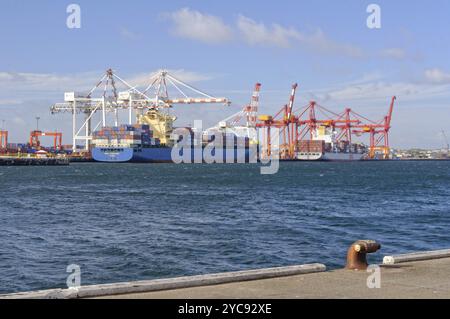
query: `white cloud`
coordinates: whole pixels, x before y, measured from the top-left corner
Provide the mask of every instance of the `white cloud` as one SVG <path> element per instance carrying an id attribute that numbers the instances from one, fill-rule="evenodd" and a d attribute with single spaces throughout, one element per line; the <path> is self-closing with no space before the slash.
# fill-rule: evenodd
<path id="1" fill-rule="evenodd" d="M 300 45 L 307 49 L 326 54 L 339 54 L 352 57 L 360 57 L 364 55 L 363 49 L 350 44 L 336 42 L 326 36 L 322 30 L 318 29 L 314 32 L 310 33 L 301 32 L 293 27 L 287 28 L 275 23 L 269 26 L 265 25 L 243 15 L 239 15 L 235 25 L 231 26 L 224 23 L 220 17 L 206 14 L 188 8 L 184 8 L 177 11 L 165 15 L 174 23 L 172 31 L 177 36 L 212 44 L 220 44 L 231 40 L 235 34 L 239 34 L 246 43 L 250 45 L 254 45 L 271 46 L 283 48 L 288 48 L 296 45 Z"/>
<path id="2" fill-rule="evenodd" d="M 414 101 L 413 100 L 442 97 L 449 95 L 449 85 L 435 85 L 423 83 L 403 82 L 391 82 L 379 80 L 378 81 L 347 84 L 337 87 L 326 89 L 316 90 L 309 93 L 309 96 L 319 101 L 326 102 L 328 101 L 333 102 L 346 103 L 352 101 L 362 101 L 365 103 L 370 103 L 374 101 L 384 101 L 395 95 L 403 101 L 408 100 Z"/>
<path id="3" fill-rule="evenodd" d="M 61 75 L 48 73 L 29 73 L 21 72 L 23 73 L 11 72 L 0 72 L 0 85 L 2 90 L 9 91 L 10 89 L 24 91 L 47 90 L 59 90 L 68 86 L 71 86 L 77 88 L 81 86 L 85 86 L 89 83 L 94 84 L 95 82 L 101 75 L 100 73 L 89 72 L 74 74 Z"/>
<path id="4" fill-rule="evenodd" d="M 262 23 L 259 23 L 247 17 L 240 15 L 237 21 L 237 26 L 244 39 L 248 44 L 253 45 L 275 46 L 285 48 L 298 44 L 307 49 L 326 54 L 340 54 L 352 57 L 360 57 L 364 54 L 361 48 L 349 44 L 339 43 L 328 38 L 322 30 L 318 29 L 314 32 L 309 34 L 301 32 L 294 28 L 286 28 L 278 24 L 273 24 L 269 27 Z"/>
<path id="5" fill-rule="evenodd" d="M 354 45 L 344 43 L 340 43 L 328 38 L 322 30 L 318 29 L 315 33 L 309 35 L 307 34 L 300 34 L 299 41 L 308 48 L 313 50 L 317 52 L 318 51 L 322 53 L 331 54 L 338 54 L 346 56 L 355 58 L 359 58 L 364 56 L 364 51 L 360 48 Z"/>
<path id="6" fill-rule="evenodd" d="M 380 51 L 379 55 L 384 58 L 390 58 L 400 60 L 407 58 L 407 53 L 404 49 L 398 48 L 388 48 Z"/>
<path id="7" fill-rule="evenodd" d="M 443 84 L 450 83 L 450 73 L 448 73 L 438 68 L 434 68 L 432 69 L 428 69 L 424 72 L 426 80 L 431 83 L 438 84 Z"/>
<path id="8" fill-rule="evenodd" d="M 20 126 L 26 126 L 27 124 L 25 120 L 21 117 L 15 116 L 12 120 L 13 124 L 17 126 L 17 125 Z"/>
<path id="9" fill-rule="evenodd" d="M 128 40 L 136 40 L 140 39 L 140 35 L 124 27 L 121 27 L 119 31 L 120 36 Z"/>
<path id="10" fill-rule="evenodd" d="M 273 46 L 287 48 L 297 44 L 309 50 L 327 54 L 340 54 L 352 57 L 359 57 L 363 55 L 362 50 L 355 46 L 336 42 L 328 38 L 322 30 L 318 29 L 314 33 L 308 34 L 301 32 L 294 28 L 286 28 L 278 24 L 273 24 L 270 28 L 263 23 L 259 23 L 247 17 L 240 15 L 237 21 L 237 27 L 246 42 L 251 45 L 256 45 Z"/>
<path id="11" fill-rule="evenodd" d="M 237 21 L 237 26 L 242 35 L 247 43 L 251 45 L 255 45 L 259 44 L 268 46 L 289 47 L 291 46 L 293 40 L 297 39 L 300 34 L 294 29 L 288 29 L 284 28 L 277 24 L 273 24 L 271 28 L 268 27 L 262 23 L 258 23 L 250 18 L 240 15 Z"/>
<path id="12" fill-rule="evenodd" d="M 181 37 L 200 41 L 202 42 L 215 44 L 229 41 L 232 37 L 232 29 L 223 22 L 219 17 L 202 13 L 188 8 L 184 8 L 167 15 L 174 23 L 173 32 L 174 34 Z"/>
<path id="13" fill-rule="evenodd" d="M 17 105 L 21 103 L 21 101 L 17 99 L 0 99 L 0 106 L 12 106 Z"/>
<path id="14" fill-rule="evenodd" d="M 70 74 L 39 73 L 23 72 L 0 72 L 0 95 L 2 98 L 0 102 L 0 109 L 22 107 L 31 101 L 37 100 L 41 100 L 58 102 L 62 102 L 64 93 L 68 91 L 75 91 L 86 92 L 92 89 L 98 82 L 104 73 L 100 72 L 85 72 Z M 125 87 L 117 83 L 118 88 Z"/>

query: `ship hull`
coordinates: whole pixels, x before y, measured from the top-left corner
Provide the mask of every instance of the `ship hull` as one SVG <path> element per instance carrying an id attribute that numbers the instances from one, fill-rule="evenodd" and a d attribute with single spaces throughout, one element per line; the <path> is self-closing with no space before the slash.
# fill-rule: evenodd
<path id="1" fill-rule="evenodd" d="M 94 161 L 103 162 L 128 162 L 132 160 L 134 156 L 133 148 L 92 148 L 92 157 Z"/>
<path id="2" fill-rule="evenodd" d="M 356 153 L 339 153 L 329 152 L 325 152 L 325 153 L 322 160 L 327 161 L 360 161 L 364 158 L 364 154 Z"/>
<path id="3" fill-rule="evenodd" d="M 168 147 L 134 148 L 130 148 L 99 147 L 92 150 L 92 158 L 98 162 L 121 163 L 129 162 L 140 163 L 173 163 L 172 154 L 172 148 Z M 250 153 L 249 149 L 242 150 L 232 149 L 224 149 L 214 150 L 210 153 L 214 156 L 216 163 L 250 163 Z M 185 163 L 199 163 L 206 162 L 207 160 L 204 156 L 202 151 L 199 152 L 193 149 L 187 150 L 183 149 L 179 152 L 177 157 Z"/>
<path id="4" fill-rule="evenodd" d="M 332 162 L 339 161 L 359 161 L 363 159 L 364 155 L 365 154 L 355 153 L 343 153 L 329 152 L 325 152 L 323 153 L 302 153 L 297 156 L 297 159 L 303 161 L 334 161 Z"/>

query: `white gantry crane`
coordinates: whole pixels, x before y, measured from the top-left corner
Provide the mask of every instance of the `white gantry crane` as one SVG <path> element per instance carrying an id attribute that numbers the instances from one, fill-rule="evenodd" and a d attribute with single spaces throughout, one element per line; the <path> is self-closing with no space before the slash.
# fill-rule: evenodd
<path id="1" fill-rule="evenodd" d="M 92 139 L 92 133 L 101 126 L 103 127 L 107 125 L 107 116 L 112 113 L 114 116 L 114 125 L 119 126 L 119 110 L 128 110 L 128 124 L 133 124 L 133 111 L 142 113 L 147 110 L 154 109 L 169 108 L 176 104 L 197 104 L 222 103 L 226 105 L 230 105 L 230 101 L 226 98 L 217 98 L 207 94 L 182 81 L 169 73 L 167 70 L 161 70 L 153 74 L 149 78 L 149 85 L 142 91 L 131 85 L 126 81 L 114 73 L 112 69 L 108 69 L 96 86 L 91 89 L 88 93 L 66 92 L 63 103 L 57 103 L 51 106 L 51 114 L 68 112 L 72 114 L 73 142 L 73 152 L 77 151 L 77 142 L 81 141 L 84 142 L 86 151 L 90 150 L 90 142 Z M 93 128 L 92 123 L 95 115 L 101 111 L 101 118 Z M 169 88 L 174 88 L 177 94 L 181 97 L 173 98 L 169 95 Z M 124 91 L 118 92 L 116 85 L 118 82 L 127 89 Z M 81 126 L 78 125 L 80 115 L 84 117 Z M 195 95 L 197 97 L 190 97 L 185 91 Z M 100 96 L 97 92 L 101 92 Z"/>

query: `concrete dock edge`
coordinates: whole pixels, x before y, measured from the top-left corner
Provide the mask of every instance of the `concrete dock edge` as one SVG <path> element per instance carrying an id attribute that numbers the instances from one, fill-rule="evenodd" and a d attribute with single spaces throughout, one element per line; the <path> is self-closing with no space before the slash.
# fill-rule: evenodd
<path id="1" fill-rule="evenodd" d="M 318 263 L 310 264 L 254 270 L 232 272 L 192 276 L 144 281 L 129 282 L 99 285 L 83 286 L 79 288 L 63 289 L 57 289 L 1 295 L 0 299 L 70 299 L 96 297 L 125 294 L 157 291 L 205 286 L 237 282 L 266 279 L 321 272 L 326 271 L 326 266 Z"/>
<path id="2" fill-rule="evenodd" d="M 383 257 L 383 265 L 392 265 L 402 263 L 417 261 L 421 261 L 437 259 L 446 258 L 450 257 L 450 249 L 443 249 L 445 250 L 440 250 L 424 252 L 413 253 L 396 255 L 388 256 Z"/>

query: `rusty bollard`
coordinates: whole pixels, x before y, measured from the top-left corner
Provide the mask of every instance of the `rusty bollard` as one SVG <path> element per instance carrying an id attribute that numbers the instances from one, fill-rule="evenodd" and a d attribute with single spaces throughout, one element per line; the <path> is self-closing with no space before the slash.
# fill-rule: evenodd
<path id="1" fill-rule="evenodd" d="M 367 260 L 366 258 L 366 254 L 371 253 L 378 251 L 381 247 L 381 245 L 375 241 L 371 240 L 359 240 L 352 244 L 348 251 L 347 256 L 347 262 L 346 269 L 353 270 L 366 270 L 368 266 Z"/>

